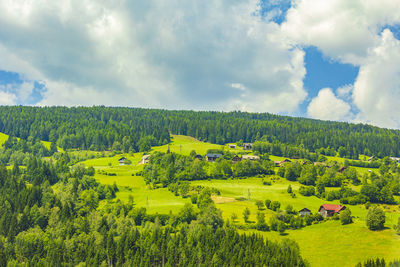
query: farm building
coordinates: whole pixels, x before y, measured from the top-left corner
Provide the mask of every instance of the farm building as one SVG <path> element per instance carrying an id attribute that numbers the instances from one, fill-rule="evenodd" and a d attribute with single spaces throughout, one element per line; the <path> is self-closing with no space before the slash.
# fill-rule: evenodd
<path id="1" fill-rule="evenodd" d="M 254 144 L 251 143 L 244 143 L 244 147 L 243 145 L 244 150 L 251 150 L 252 149 L 252 145 Z"/>
<path id="2" fill-rule="evenodd" d="M 345 166 L 341 167 L 338 171 L 339 173 L 343 173 L 345 169 L 346 171 L 347 167 Z"/>
<path id="3" fill-rule="evenodd" d="M 120 166 L 125 165 L 126 158 L 125 157 L 121 157 L 118 161 Z"/>
<path id="4" fill-rule="evenodd" d="M 340 214 L 341 211 L 345 209 L 346 209 L 346 207 L 341 205 L 333 204 L 324 204 L 322 205 L 321 205 L 318 211 L 324 218 L 333 216 L 335 214 Z"/>
<path id="5" fill-rule="evenodd" d="M 307 209 L 308 208 L 303 208 L 303 209 L 299 211 L 299 216 L 304 217 L 306 215 L 311 215 L 311 210 Z"/>
<path id="6" fill-rule="evenodd" d="M 198 155 L 195 155 L 194 159 L 197 159 L 201 161 L 203 158 L 200 154 L 196 154 Z"/>
<path id="7" fill-rule="evenodd" d="M 371 156 L 368 160 L 369 161 L 371 161 L 375 159 L 375 156 Z"/>
<path id="8" fill-rule="evenodd" d="M 277 166 L 281 166 L 285 163 L 290 163 L 291 161 L 292 160 L 286 159 L 282 161 L 274 161 L 275 165 Z"/>
<path id="9" fill-rule="evenodd" d="M 215 154 L 209 153 L 210 154 L 206 154 L 206 156 L 205 156 L 208 162 L 216 162 L 214 161 L 222 156 L 223 155 L 219 154 Z"/>
<path id="10" fill-rule="evenodd" d="M 236 155 L 232 158 L 232 162 L 235 163 L 241 161 L 241 158 L 237 155 Z"/>
<path id="11" fill-rule="evenodd" d="M 259 160 L 260 158 L 259 156 L 251 155 L 243 155 L 242 158 L 242 160 Z"/>
<path id="12" fill-rule="evenodd" d="M 149 162 L 150 158 L 151 155 L 144 155 L 141 160 L 140 162 L 141 164 L 145 164 Z"/>
<path id="13" fill-rule="evenodd" d="M 232 149 L 235 149 L 236 147 L 236 145 L 234 144 L 229 144 L 228 147 Z"/>

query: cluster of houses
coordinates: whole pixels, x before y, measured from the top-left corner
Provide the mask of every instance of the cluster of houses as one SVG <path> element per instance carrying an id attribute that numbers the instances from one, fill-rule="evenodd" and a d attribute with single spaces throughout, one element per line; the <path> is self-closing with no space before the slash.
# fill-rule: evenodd
<path id="1" fill-rule="evenodd" d="M 236 155 L 232 158 L 232 162 L 235 163 L 244 160 L 259 160 L 260 158 L 259 156 L 251 155 L 242 155 L 242 157 L 240 157 L 237 155 Z M 209 153 L 204 156 L 204 159 L 209 162 L 215 162 L 217 159 L 222 157 L 222 154 L 213 153 Z M 203 160 L 203 156 L 202 156 L 198 154 L 198 155 L 195 156 L 195 159 L 202 160 Z"/>
<path id="2" fill-rule="evenodd" d="M 335 214 L 340 214 L 340 212 L 346 209 L 346 206 L 344 206 L 336 204 L 325 204 L 321 205 L 318 211 L 319 215 L 320 213 L 324 218 L 331 217 Z M 308 208 L 303 208 L 303 209 L 299 211 L 299 216 L 303 217 L 307 215 L 311 215 L 312 214 L 311 210 L 307 209 Z"/>

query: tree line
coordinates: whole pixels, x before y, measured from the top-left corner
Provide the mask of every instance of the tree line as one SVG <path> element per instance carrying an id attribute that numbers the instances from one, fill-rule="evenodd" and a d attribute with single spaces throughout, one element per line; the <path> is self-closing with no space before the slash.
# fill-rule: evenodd
<path id="1" fill-rule="evenodd" d="M 323 154 L 332 154 L 335 150 L 340 156 L 356 159 L 359 154 L 374 155 L 379 157 L 392 156 L 400 156 L 400 131 L 396 130 L 384 129 L 363 124 L 354 124 L 339 122 L 332 122 L 276 115 L 265 113 L 227 112 L 211 112 L 175 111 L 151 109 L 106 107 L 102 106 L 88 107 L 31 107 L 15 106 L 11 107 L 3 106 L 0 110 L 0 131 L 24 139 L 30 137 L 41 140 L 53 142 L 63 148 L 75 148 L 95 150 L 116 149 L 142 151 L 146 151 L 152 145 L 166 144 L 170 141 L 169 133 L 187 135 L 191 136 L 203 141 L 220 144 L 232 142 L 253 142 L 262 138 L 271 143 L 277 142 L 292 145 Z"/>

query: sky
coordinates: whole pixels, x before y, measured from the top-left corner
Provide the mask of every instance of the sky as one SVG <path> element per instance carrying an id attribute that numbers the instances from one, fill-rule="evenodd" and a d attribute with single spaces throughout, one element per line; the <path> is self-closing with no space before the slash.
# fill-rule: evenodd
<path id="1" fill-rule="evenodd" d="M 386 0 L 375 1 L 355 0 L 220 0 L 202 1 L 174 0 L 67 0 L 63 1 L 41 0 L 0 0 L 0 105 L 36 105 L 40 106 L 59 105 L 71 106 L 82 105 L 88 106 L 97 105 L 176 109 L 263 112 L 320 119 L 367 123 L 383 127 L 400 129 L 400 1 Z"/>

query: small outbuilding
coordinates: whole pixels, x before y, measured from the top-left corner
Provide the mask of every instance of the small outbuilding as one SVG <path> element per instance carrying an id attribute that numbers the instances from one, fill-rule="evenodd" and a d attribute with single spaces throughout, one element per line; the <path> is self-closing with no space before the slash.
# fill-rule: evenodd
<path id="1" fill-rule="evenodd" d="M 253 145 L 253 143 L 244 143 L 243 147 L 245 151 L 246 150 L 251 150 Z"/>
<path id="2" fill-rule="evenodd" d="M 198 155 L 195 155 L 194 159 L 197 159 L 201 161 L 202 159 L 203 161 L 203 156 L 200 155 L 200 154 L 196 154 Z"/>
<path id="3" fill-rule="evenodd" d="M 238 155 L 236 155 L 232 158 L 232 162 L 235 163 L 236 163 L 242 160 Z"/>
<path id="4" fill-rule="evenodd" d="M 312 213 L 310 212 L 312 211 L 306 208 L 303 208 L 303 209 L 299 211 L 299 216 L 302 217 L 306 216 L 307 215 L 311 215 Z"/>
<path id="5" fill-rule="evenodd" d="M 335 214 L 340 214 L 340 212 L 346 209 L 346 206 L 344 206 L 336 204 L 325 204 L 321 205 L 318 211 L 324 218 L 333 216 Z"/>
<path id="6" fill-rule="evenodd" d="M 118 161 L 120 166 L 125 165 L 126 158 L 125 157 L 121 157 Z"/>
<path id="7" fill-rule="evenodd" d="M 235 149 L 236 147 L 236 145 L 234 144 L 229 144 L 228 147 L 232 149 Z"/>

